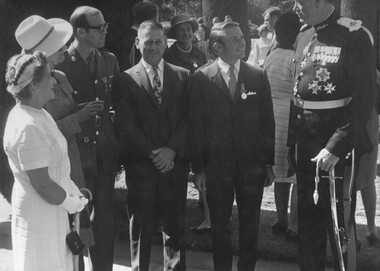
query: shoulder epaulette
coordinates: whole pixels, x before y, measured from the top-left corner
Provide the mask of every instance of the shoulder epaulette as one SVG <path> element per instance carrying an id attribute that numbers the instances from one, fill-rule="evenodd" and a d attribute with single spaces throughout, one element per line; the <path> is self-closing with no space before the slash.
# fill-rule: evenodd
<path id="1" fill-rule="evenodd" d="M 303 24 L 301 27 L 300 32 L 303 32 L 311 28 L 311 26 L 306 24 Z"/>
<path id="2" fill-rule="evenodd" d="M 346 27 L 351 32 L 359 30 L 362 26 L 362 21 L 358 20 L 354 20 L 346 17 L 342 17 L 337 20 L 337 24 Z"/>

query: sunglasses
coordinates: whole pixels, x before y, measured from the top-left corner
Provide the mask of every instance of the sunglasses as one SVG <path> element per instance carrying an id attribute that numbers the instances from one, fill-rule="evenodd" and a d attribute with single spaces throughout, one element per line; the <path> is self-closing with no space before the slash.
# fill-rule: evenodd
<path id="1" fill-rule="evenodd" d="M 95 29 L 99 31 L 99 33 L 104 33 L 108 28 L 109 23 L 107 22 L 103 24 L 98 26 L 87 26 L 84 28 L 89 29 Z"/>

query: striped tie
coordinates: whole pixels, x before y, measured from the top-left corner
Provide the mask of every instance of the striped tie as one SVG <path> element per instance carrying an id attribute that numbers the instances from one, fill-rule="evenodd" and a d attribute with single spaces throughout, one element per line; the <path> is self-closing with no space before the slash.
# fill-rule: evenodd
<path id="1" fill-rule="evenodd" d="M 154 95 L 156 98 L 159 105 L 161 104 L 162 98 L 162 94 L 161 81 L 159 77 L 158 71 L 158 66 L 152 66 L 153 72 L 153 87 Z"/>

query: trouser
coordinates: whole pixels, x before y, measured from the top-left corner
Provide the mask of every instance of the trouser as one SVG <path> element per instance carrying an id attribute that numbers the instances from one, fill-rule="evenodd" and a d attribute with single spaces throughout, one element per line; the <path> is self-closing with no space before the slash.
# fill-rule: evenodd
<path id="1" fill-rule="evenodd" d="M 334 260 L 334 269 L 339 271 L 339 266 L 338 257 L 333 228 L 330 197 L 329 182 L 328 178 L 321 178 L 318 186 L 319 198 L 318 203 L 314 204 L 313 194 L 315 189 L 315 176 L 316 164 L 311 161 L 325 147 L 331 136 L 335 133 L 337 123 L 344 123 L 343 114 L 345 108 L 338 108 L 323 113 L 298 110 L 298 117 L 295 119 L 296 133 L 296 152 L 297 178 L 299 241 L 299 249 L 300 271 L 317 271 L 325 269 L 326 252 L 327 236 L 329 236 Z M 336 186 L 336 190 L 338 222 L 338 228 L 344 228 L 343 193 L 343 182 L 340 178 L 335 181 Z M 344 159 L 340 159 L 335 168 L 335 175 L 338 177 L 344 177 Z M 329 176 L 328 172 L 319 170 L 319 176 Z"/>
<path id="2" fill-rule="evenodd" d="M 213 252 L 214 269 L 217 271 L 228 271 L 232 270 L 232 254 L 231 231 L 231 225 L 230 221 L 235 193 L 239 216 L 239 239 L 240 257 L 238 263 L 238 271 L 254 270 L 257 256 L 258 240 L 258 233 L 260 214 L 260 209 L 263 193 L 263 186 L 265 175 L 265 166 L 259 166 L 257 172 L 261 172 L 255 179 L 245 180 L 241 174 L 239 169 L 236 165 L 232 179 L 227 179 L 223 176 L 217 176 L 220 178 L 215 178 L 211 177 L 206 174 L 207 199 L 210 211 Z"/>
<path id="3" fill-rule="evenodd" d="M 93 197 L 92 206 L 93 204 L 94 217 L 92 224 L 95 246 L 89 247 L 90 270 L 95 271 L 112 271 L 114 251 L 114 230 L 113 207 L 113 195 L 115 175 L 115 165 L 109 165 L 109 160 L 105 157 L 101 156 L 96 145 L 86 144 L 88 145 L 80 147 L 81 160 L 87 188 L 91 190 Z"/>
<path id="4" fill-rule="evenodd" d="M 299 172 L 297 175 L 298 198 L 299 240 L 299 248 L 300 270 L 310 271 L 325 270 L 327 236 L 329 236 L 331 246 L 334 259 L 334 269 L 339 271 L 339 264 L 337 256 L 337 251 L 333 229 L 330 198 L 329 183 L 328 179 L 322 177 L 318 186 L 319 198 L 317 205 L 314 204 L 313 193 L 315 188 L 315 184 L 314 180 L 315 172 Z M 343 200 L 343 180 L 336 180 L 336 196 L 338 201 L 337 206 L 339 228 L 344 227 Z M 343 170 L 336 170 L 336 176 L 343 176 Z M 321 177 L 329 174 L 321 171 Z"/>
<path id="5" fill-rule="evenodd" d="M 138 179 L 131 171 L 127 172 L 127 179 L 128 196 L 127 200 L 128 214 L 130 222 L 130 240 L 131 266 L 133 271 L 149 271 L 152 236 L 158 223 L 161 227 L 163 238 L 163 248 L 164 270 L 186 270 L 185 237 L 184 238 L 185 218 L 185 211 L 187 188 L 187 171 L 184 170 L 182 175 L 169 177 L 164 174 L 157 172 L 153 175 L 149 177 Z"/>

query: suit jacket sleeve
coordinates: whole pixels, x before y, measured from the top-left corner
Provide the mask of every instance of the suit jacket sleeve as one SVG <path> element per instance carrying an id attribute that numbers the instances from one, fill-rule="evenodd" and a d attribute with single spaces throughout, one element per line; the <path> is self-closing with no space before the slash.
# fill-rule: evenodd
<path id="1" fill-rule="evenodd" d="M 138 126 L 131 92 L 133 87 L 138 87 L 130 76 L 125 73 L 116 76 L 113 85 L 113 96 L 112 98 L 115 111 L 115 116 L 114 120 L 115 124 L 115 128 L 121 140 L 123 148 L 126 148 L 127 154 L 135 159 L 143 159 L 147 158 L 152 150 L 156 149 L 152 141 L 145 136 L 140 130 Z"/>
<path id="2" fill-rule="evenodd" d="M 202 95 L 203 91 L 201 82 L 202 76 L 202 72 L 198 72 L 190 77 L 187 88 L 188 88 L 189 102 L 188 116 L 189 126 L 189 137 L 190 155 L 190 159 L 192 166 L 192 170 L 196 173 L 204 172 L 206 167 L 206 146 L 205 142 L 206 138 L 205 131 L 206 133 L 206 125 L 204 115 L 204 107 Z"/>
<path id="3" fill-rule="evenodd" d="M 345 157 L 347 153 L 351 150 L 352 146 L 356 148 L 359 155 L 369 152 L 373 149 L 367 132 L 366 125 L 372 110 L 375 105 L 376 97 L 376 71 L 373 47 L 367 34 L 362 30 L 353 33 L 350 45 L 350 57 L 347 63 L 347 86 L 352 97 L 352 100 L 349 106 L 348 119 L 348 124 L 338 128 L 325 147 L 332 153 L 340 157 Z"/>
<path id="4" fill-rule="evenodd" d="M 270 88 L 269 82 L 267 76 L 265 72 L 263 72 L 263 85 L 261 101 L 261 114 L 262 118 L 261 123 L 261 128 L 260 130 L 262 134 L 263 152 L 264 156 L 261 159 L 265 164 L 270 165 L 274 165 L 275 140 L 275 124 L 274 117 L 273 106 Z"/>
<path id="5" fill-rule="evenodd" d="M 179 157 L 183 158 L 188 159 L 188 121 L 186 116 L 188 109 L 187 103 L 188 104 L 187 98 L 188 98 L 187 92 L 188 88 L 186 87 L 188 83 L 189 71 L 187 71 L 180 73 L 180 79 L 182 82 L 183 93 L 182 98 L 182 103 L 180 115 L 180 120 L 177 127 L 171 136 L 170 141 L 169 139 L 168 147 L 174 150 Z"/>

